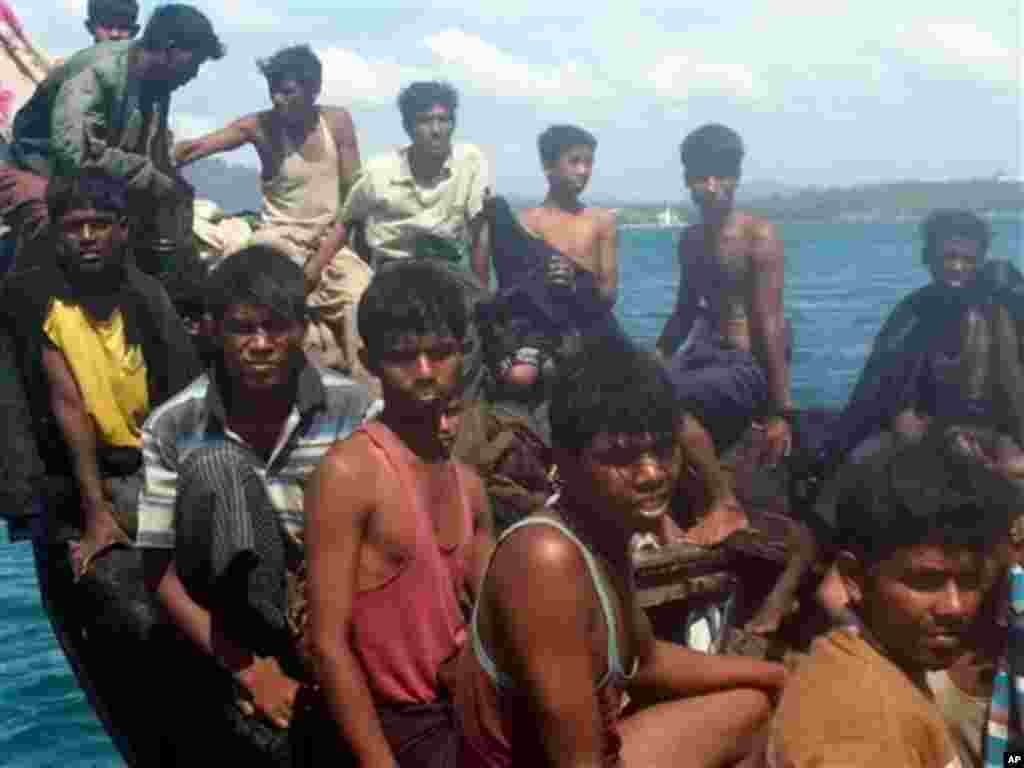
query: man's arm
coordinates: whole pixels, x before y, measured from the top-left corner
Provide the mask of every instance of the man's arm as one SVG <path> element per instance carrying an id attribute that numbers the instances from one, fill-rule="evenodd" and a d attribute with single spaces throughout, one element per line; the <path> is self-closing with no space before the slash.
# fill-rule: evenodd
<path id="1" fill-rule="evenodd" d="M 617 301 L 618 289 L 618 270 L 617 255 L 618 233 L 615 213 L 611 211 L 602 211 L 600 215 L 597 245 L 596 278 L 600 296 L 610 310 L 614 307 Z"/>
<path id="2" fill-rule="evenodd" d="M 218 130 L 195 139 L 182 141 L 175 144 L 173 152 L 175 167 L 181 168 L 211 155 L 233 150 L 247 144 L 256 144 L 259 134 L 258 115 L 247 115 Z"/>
<path id="3" fill-rule="evenodd" d="M 713 693 L 739 687 L 763 689 L 772 695 L 781 689 L 785 681 L 786 669 L 780 664 L 741 657 L 711 655 L 692 650 L 678 644 L 656 639 L 648 617 L 639 605 L 635 603 L 633 613 L 633 629 L 637 644 L 638 668 L 630 689 L 631 695 L 635 692 L 641 702 L 648 702 Z"/>
<path id="4" fill-rule="evenodd" d="M 299 683 L 285 675 L 274 659 L 257 659 L 249 651 L 230 640 L 210 612 L 194 601 L 179 578 L 174 565 L 174 535 L 173 518 L 178 480 L 177 459 L 171 451 L 160 445 L 151 420 L 144 425 L 143 434 L 144 483 L 139 498 L 139 528 L 136 544 L 143 552 L 143 573 L 146 585 L 164 607 L 173 624 L 202 652 L 212 657 L 233 675 L 250 696 L 255 710 L 279 728 L 288 727 Z"/>
<path id="5" fill-rule="evenodd" d="M 784 274 L 784 258 L 783 247 L 771 224 L 764 222 L 755 222 L 751 235 L 751 281 L 750 296 L 752 336 L 752 352 L 766 373 L 768 385 L 769 409 L 772 414 L 765 422 L 766 461 L 770 464 L 777 462 L 788 449 L 793 436 L 785 412 L 792 409 L 789 388 L 789 373 L 786 358 L 786 339 L 783 300 Z"/>
<path id="6" fill-rule="evenodd" d="M 149 549 L 144 552 L 143 559 L 144 577 L 149 589 L 156 594 L 172 621 L 195 646 L 214 659 L 231 674 L 251 697 L 253 709 L 278 728 L 287 728 L 290 724 L 299 683 L 285 674 L 275 658 L 259 658 L 227 637 L 212 614 L 193 600 L 178 577 L 174 564 L 172 550 Z"/>
<path id="7" fill-rule="evenodd" d="M 677 252 L 677 259 L 679 266 L 679 278 L 676 302 L 671 314 L 667 319 L 661 334 L 656 344 L 656 352 L 665 360 L 671 359 L 688 333 L 693 322 L 696 305 L 696 297 L 692 290 L 692 262 L 687 255 L 698 246 L 693 245 L 687 246 L 694 228 L 691 227 L 682 234 Z"/>
<path id="8" fill-rule="evenodd" d="M 470 222 L 471 244 L 471 269 L 485 290 L 490 290 L 490 274 L 491 256 L 490 226 L 485 216 L 481 212 Z"/>
<path id="9" fill-rule="evenodd" d="M 602 725 L 595 685 L 602 670 L 595 666 L 590 627 L 599 609 L 585 562 L 576 546 L 559 533 L 542 525 L 518 532 L 499 549 L 491 569 L 492 588 L 493 642 L 491 655 L 530 704 L 549 764 L 561 768 L 593 768 L 602 764 Z"/>
<path id="10" fill-rule="evenodd" d="M 470 582 L 468 586 L 473 604 L 477 600 L 486 568 L 495 545 L 493 514 L 489 498 L 482 479 L 476 471 L 464 464 L 465 472 L 466 493 L 473 506 L 474 533 L 470 558 Z"/>
<path id="11" fill-rule="evenodd" d="M 312 656 L 317 678 L 320 682 L 331 714 L 363 768 L 394 768 L 395 760 L 378 718 L 365 673 L 351 646 L 353 631 L 353 606 L 358 583 L 360 553 L 371 523 L 377 489 L 376 470 L 367 457 L 365 440 L 357 437 L 334 444 L 311 479 L 305 494 L 307 560 L 309 571 L 308 589 Z"/>
<path id="12" fill-rule="evenodd" d="M 77 576 L 83 575 L 94 556 L 107 546 L 118 541 L 128 543 L 128 538 L 115 521 L 112 505 L 104 493 L 98 460 L 98 443 L 95 425 L 83 399 L 77 383 L 62 352 L 52 345 L 43 343 L 42 361 L 50 389 L 51 406 L 72 458 L 73 469 L 80 494 L 85 526 L 80 544 Z"/>
<path id="13" fill-rule="evenodd" d="M 339 199 L 345 201 L 362 167 L 354 123 L 348 110 L 340 107 L 332 107 L 328 110 L 331 117 L 331 127 L 338 153 L 340 186 Z"/>
<path id="14" fill-rule="evenodd" d="M 108 143 L 109 117 L 105 101 L 109 98 L 93 70 L 86 70 L 64 83 L 52 111 L 51 120 L 51 141 L 54 157 L 53 175 L 75 175 L 85 168 L 97 168 L 115 177 L 123 179 L 132 191 L 144 190 L 157 197 L 165 197 L 176 189 L 176 180 L 159 170 L 149 157 L 127 151 Z"/>
<path id="15" fill-rule="evenodd" d="M 307 291 L 312 292 L 319 283 L 322 271 L 346 241 L 349 235 L 347 224 L 351 222 L 365 219 L 372 207 L 373 190 L 371 177 L 364 173 L 357 173 L 354 181 L 349 189 L 334 223 L 325 232 L 314 256 L 309 259 L 304 267 Z"/>

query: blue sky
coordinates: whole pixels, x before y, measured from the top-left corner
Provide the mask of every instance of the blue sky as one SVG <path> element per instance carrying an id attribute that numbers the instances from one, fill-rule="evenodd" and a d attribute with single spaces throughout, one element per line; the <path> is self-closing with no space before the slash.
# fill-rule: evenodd
<path id="1" fill-rule="evenodd" d="M 935 180 L 1004 174 L 1021 177 L 1022 111 L 1021 49 L 1022 21 L 1018 0 L 917 0 L 811 3 L 800 0 L 737 0 L 720 4 L 643 0 L 602 5 L 582 0 L 497 0 L 418 2 L 387 0 L 363 7 L 321 0 L 201 0 L 195 5 L 209 14 L 229 50 L 226 59 L 205 65 L 197 80 L 175 94 L 173 123 L 180 137 L 193 136 L 267 105 L 266 86 L 253 61 L 286 45 L 308 41 L 326 65 L 323 103 L 346 105 L 352 110 L 364 158 L 405 142 L 394 100 L 400 87 L 411 80 L 442 77 L 458 86 L 462 98 L 456 138 L 479 144 L 489 154 L 498 191 L 538 198 L 545 190 L 534 143 L 538 133 L 553 122 L 577 122 L 598 136 L 597 164 L 589 195 L 601 199 L 675 201 L 683 196 L 676 148 L 684 133 L 707 121 L 724 122 L 741 132 L 748 146 L 745 178 L 799 185 L 841 185 L 913 178 Z M 85 0 L 12 0 L 29 33 L 54 55 L 66 54 L 88 41 L 83 27 Z M 255 165 L 255 153 L 239 151 L 229 159 Z M 141 0 L 144 20 L 154 4 Z"/>

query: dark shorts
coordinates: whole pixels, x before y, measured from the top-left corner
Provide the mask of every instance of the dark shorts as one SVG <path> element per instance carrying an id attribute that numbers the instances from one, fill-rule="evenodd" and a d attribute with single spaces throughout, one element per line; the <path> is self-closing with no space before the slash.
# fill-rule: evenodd
<path id="1" fill-rule="evenodd" d="M 768 386 L 765 374 L 753 356 L 746 352 L 728 348 L 702 335 L 695 335 L 688 340 L 671 361 L 670 372 L 682 408 L 698 419 L 709 432 L 720 452 L 740 438 L 768 400 Z"/>

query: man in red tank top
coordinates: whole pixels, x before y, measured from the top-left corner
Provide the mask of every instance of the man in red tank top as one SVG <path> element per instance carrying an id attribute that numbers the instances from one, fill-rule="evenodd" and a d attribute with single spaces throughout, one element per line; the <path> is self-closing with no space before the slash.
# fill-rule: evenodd
<path id="1" fill-rule="evenodd" d="M 458 390 L 467 318 L 458 283 L 431 263 L 409 261 L 379 270 L 359 303 L 358 323 L 365 345 L 360 353 L 367 369 L 380 379 L 385 407 L 379 419 L 331 448 L 307 491 L 309 589 L 312 655 L 328 712 L 360 765 L 384 768 L 455 764 L 459 742 L 449 695 L 448 672 L 466 637 L 463 607 L 475 594 L 481 568 L 492 546 L 490 512 L 480 477 L 450 459 L 448 434 L 454 413 L 449 407 Z"/>

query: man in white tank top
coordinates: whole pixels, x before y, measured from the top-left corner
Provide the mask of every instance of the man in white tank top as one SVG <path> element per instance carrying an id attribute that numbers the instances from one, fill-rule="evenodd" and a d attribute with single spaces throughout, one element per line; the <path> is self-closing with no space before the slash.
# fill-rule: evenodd
<path id="1" fill-rule="evenodd" d="M 302 266 L 307 276 L 308 303 L 315 325 L 325 326 L 330 336 L 320 361 L 333 367 L 348 368 L 360 379 L 368 379 L 355 354 L 357 336 L 354 325 L 354 308 L 371 275 L 369 267 L 346 247 L 318 256 L 318 245 L 332 223 L 361 165 L 351 114 L 344 108 L 316 104 L 322 84 L 322 63 L 307 44 L 283 49 L 257 63 L 268 84 L 273 108 L 245 116 L 214 133 L 176 144 L 174 154 L 178 168 L 210 155 L 232 150 L 247 144 L 254 146 L 260 158 L 262 196 L 261 227 L 249 242 L 271 245 Z M 315 326 L 313 334 L 307 337 L 307 349 L 321 347 Z"/>

